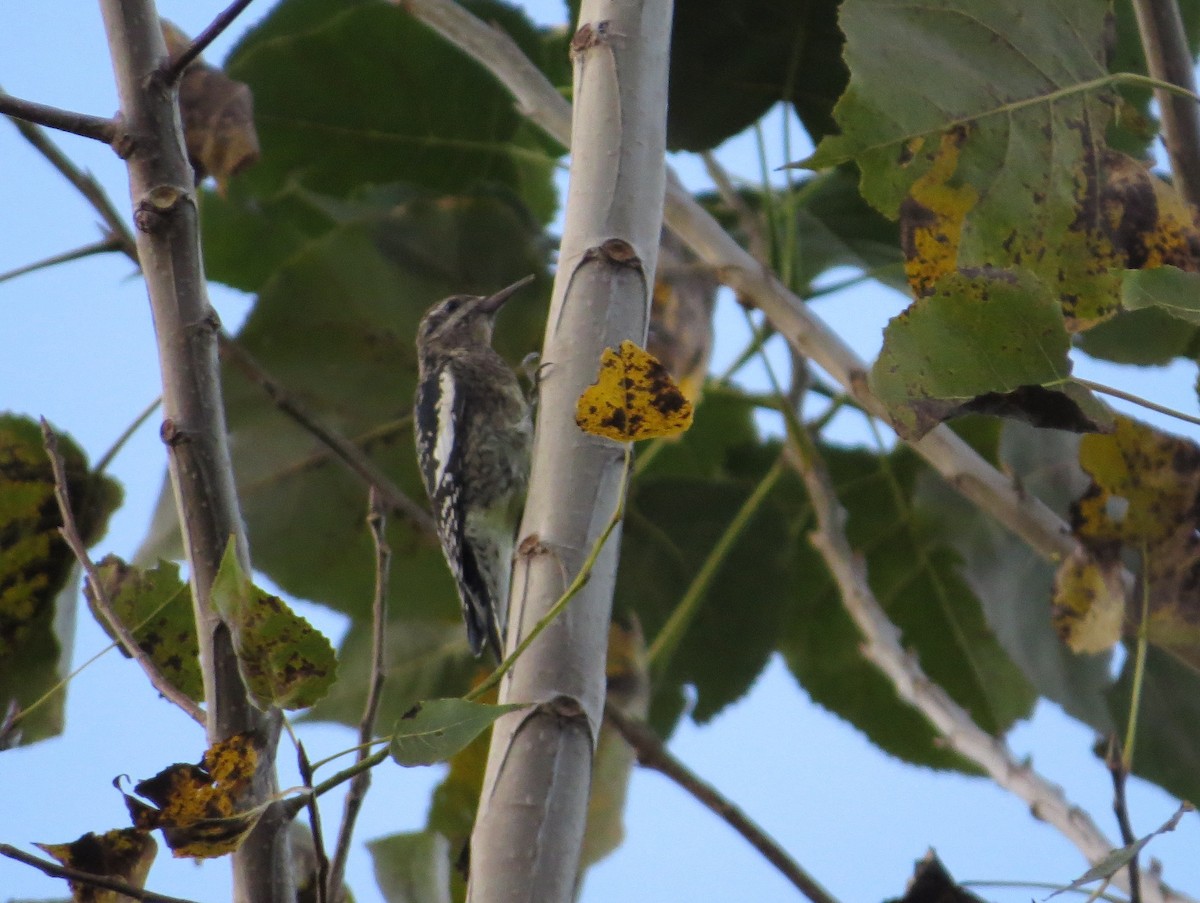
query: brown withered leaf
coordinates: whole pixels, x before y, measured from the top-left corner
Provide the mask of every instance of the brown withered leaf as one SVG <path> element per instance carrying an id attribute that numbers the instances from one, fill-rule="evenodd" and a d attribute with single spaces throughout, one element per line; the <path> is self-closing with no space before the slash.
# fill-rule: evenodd
<path id="1" fill-rule="evenodd" d="M 232 177 L 258 160 L 260 148 L 253 118 L 253 96 L 248 85 L 231 79 L 220 69 L 197 59 L 185 69 L 179 85 L 179 101 L 187 152 L 198 183 L 210 174 L 214 178 L 222 195 Z M 190 39 L 172 23 L 162 19 L 162 30 L 170 55 L 175 58 L 191 44 Z"/>
<path id="2" fill-rule="evenodd" d="M 176 763 L 160 771 L 155 777 L 140 782 L 134 786 L 135 793 L 156 805 L 152 806 L 129 794 L 123 794 L 135 827 L 145 831 L 160 829 L 175 857 L 213 858 L 235 851 L 257 823 L 263 809 L 246 806 L 246 800 L 258 765 L 261 743 L 253 734 L 240 733 L 210 747 L 199 764 Z"/>
<path id="3" fill-rule="evenodd" d="M 1072 528 L 1101 570 L 1117 568 L 1126 550 L 1142 561 L 1142 571 L 1123 620 L 1127 634 L 1139 623 L 1143 590 L 1148 596 L 1148 640 L 1200 670 L 1200 535 L 1200 446 L 1184 438 L 1173 436 L 1128 418 L 1118 416 L 1114 433 L 1084 436 L 1080 444 L 1080 465 L 1092 477 L 1092 484 L 1072 508 Z"/>
<path id="4" fill-rule="evenodd" d="M 121 880 L 135 888 L 142 889 L 157 852 L 157 844 L 149 833 L 137 828 L 112 830 L 100 835 L 88 832 L 69 844 L 35 844 L 64 866 L 94 875 Z M 114 891 L 75 881 L 69 881 L 73 903 L 125 903 L 133 898 Z"/>

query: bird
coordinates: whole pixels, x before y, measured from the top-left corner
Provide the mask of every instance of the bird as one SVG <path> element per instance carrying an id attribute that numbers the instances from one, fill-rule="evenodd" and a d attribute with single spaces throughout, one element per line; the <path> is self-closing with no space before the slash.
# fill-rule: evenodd
<path id="1" fill-rule="evenodd" d="M 505 303 L 535 277 L 528 276 L 489 296 L 452 295 L 431 306 L 420 321 L 416 338 L 418 373 L 414 425 L 418 462 L 431 507 L 442 551 L 455 579 L 471 651 L 477 658 L 487 646 L 499 661 L 503 658 L 514 545 L 528 480 L 533 429 L 531 405 L 517 374 L 491 346 L 495 316 Z"/>

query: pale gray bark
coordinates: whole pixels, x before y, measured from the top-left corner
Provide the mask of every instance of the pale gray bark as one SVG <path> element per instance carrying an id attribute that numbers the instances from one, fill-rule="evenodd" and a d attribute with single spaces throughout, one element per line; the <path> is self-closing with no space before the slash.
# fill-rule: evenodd
<path id="1" fill-rule="evenodd" d="M 610 519 L 623 488 L 623 447 L 581 432 L 574 418 L 577 397 L 596 377 L 602 351 L 628 338 L 644 344 L 662 215 L 670 0 L 585 0 L 572 48 L 575 84 L 571 173 L 559 265 L 542 354 L 538 420 L 530 488 L 513 579 L 513 607 L 508 642 L 510 652 L 561 595 Z M 606 647 L 620 531 L 613 533 L 584 587 L 561 616 L 528 648 L 500 688 L 502 701 L 534 702 L 533 708 L 504 717 L 495 727 L 477 823 L 472 837 L 470 901 L 556 903 L 573 897 L 586 814 L 593 754 L 603 714 Z"/>
<path id="2" fill-rule="evenodd" d="M 219 324 L 208 300 L 201 260 L 194 178 L 186 156 L 175 87 L 162 74 L 167 54 L 153 0 L 100 0 L 120 99 L 122 126 L 115 147 L 127 158 L 139 259 L 149 293 L 159 351 L 163 385 L 163 436 L 190 569 L 204 677 L 208 738 L 211 743 L 243 731 L 256 731 L 265 743 L 251 804 L 261 803 L 275 793 L 274 752 L 279 730 L 278 713 L 260 713 L 249 701 L 240 677 L 229 633 L 209 604 L 210 589 L 230 536 L 236 537 L 242 567 L 249 573 L 249 558 L 235 492 L 220 386 L 216 346 Z M 288 863 L 286 827 L 269 811 L 234 858 L 235 898 L 241 903 L 293 903 Z"/>

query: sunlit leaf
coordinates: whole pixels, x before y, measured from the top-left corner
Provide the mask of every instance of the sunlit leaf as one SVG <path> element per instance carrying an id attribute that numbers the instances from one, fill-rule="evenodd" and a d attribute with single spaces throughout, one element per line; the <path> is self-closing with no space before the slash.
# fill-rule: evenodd
<path id="1" fill-rule="evenodd" d="M 624 442 L 679 435 L 690 427 L 693 413 L 691 404 L 659 361 L 632 341 L 624 340 L 618 349 L 607 348 L 601 356 L 598 381 L 583 392 L 578 401 L 576 411 L 576 423 L 586 432 Z"/>

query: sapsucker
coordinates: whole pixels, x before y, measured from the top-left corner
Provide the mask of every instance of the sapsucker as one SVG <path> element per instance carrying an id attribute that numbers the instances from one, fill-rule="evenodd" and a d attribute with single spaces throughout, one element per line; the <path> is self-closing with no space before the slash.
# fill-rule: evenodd
<path id="1" fill-rule="evenodd" d="M 438 302 L 424 315 L 417 332 L 419 375 L 415 409 L 415 429 L 418 458 L 444 555 L 455 578 L 472 651 L 478 657 L 486 643 L 502 659 L 514 545 L 528 477 L 532 426 L 530 404 L 514 371 L 491 347 L 494 317 L 501 306 L 533 277 L 528 277 L 490 296 L 455 295 Z"/>

